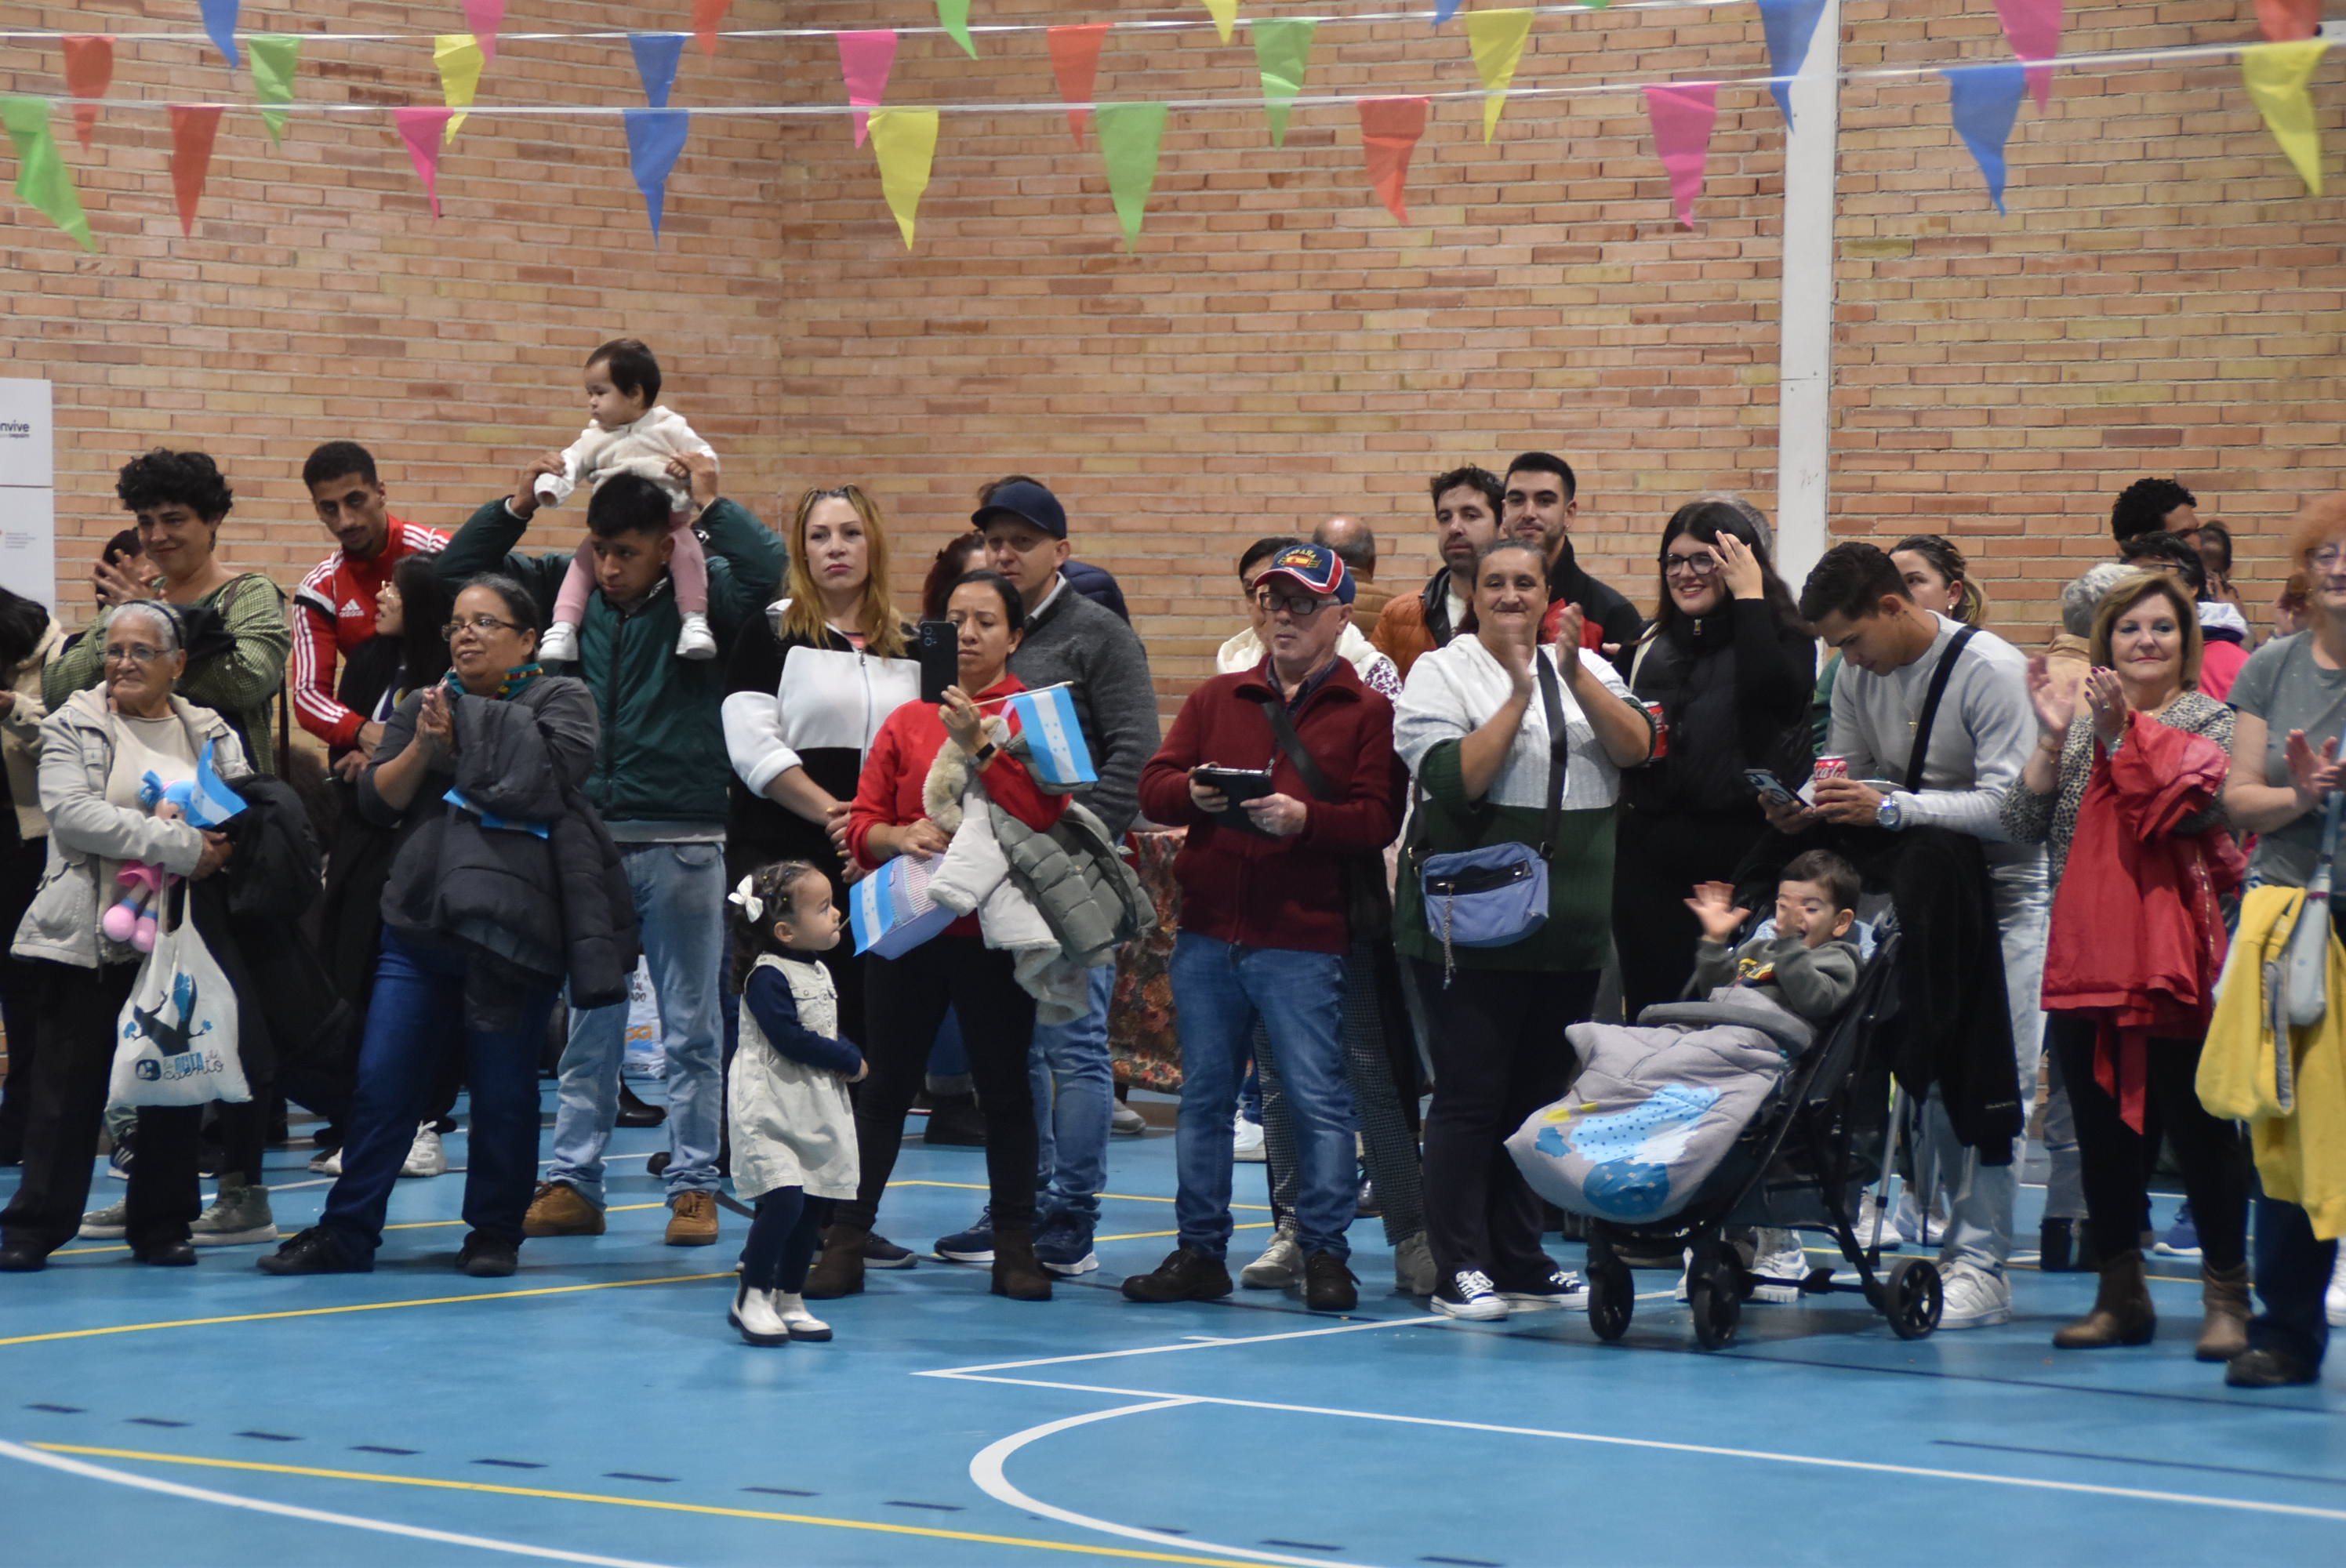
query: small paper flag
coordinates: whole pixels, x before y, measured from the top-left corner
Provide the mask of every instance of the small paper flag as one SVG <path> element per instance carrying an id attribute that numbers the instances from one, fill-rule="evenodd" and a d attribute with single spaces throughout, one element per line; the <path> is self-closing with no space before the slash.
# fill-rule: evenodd
<path id="1" fill-rule="evenodd" d="M 451 113 L 444 132 L 446 143 L 451 144 L 466 117 L 465 112 L 474 102 L 484 62 L 482 51 L 472 34 L 437 36 L 435 39 L 434 60 L 441 80 L 444 101 Z"/>
<path id="2" fill-rule="evenodd" d="M 1770 58 L 1770 90 L 1789 126 L 1793 120 L 1790 81 L 1802 71 L 1823 6 L 1823 0 L 1758 0 Z"/>
<path id="3" fill-rule="evenodd" d="M 434 219 L 440 217 L 440 204 L 436 188 L 436 172 L 444 143 L 444 130 L 454 112 L 447 108 L 404 107 L 394 109 L 394 121 L 426 191 Z"/>
<path id="4" fill-rule="evenodd" d="M 240 63 L 235 36 L 240 0 L 199 0 L 204 30 L 232 67 Z"/>
<path id="5" fill-rule="evenodd" d="M 1413 148 L 1423 131 L 1430 100 L 1424 97 L 1367 98 L 1358 104 L 1367 169 L 1373 188 L 1388 209 L 1401 221 L 1408 222 L 1403 187 Z"/>
<path id="6" fill-rule="evenodd" d="M 717 51 L 719 25 L 729 8 L 731 0 L 695 0 L 693 11 L 694 30 L 704 56 L 713 57 Z"/>
<path id="7" fill-rule="evenodd" d="M 2025 67 L 2010 63 L 1942 71 L 1950 85 L 1952 121 L 1978 164 L 1998 214 L 2006 211 L 2004 197 L 2007 173 L 2004 151 L 2026 86 Z"/>
<path id="8" fill-rule="evenodd" d="M 1251 29 L 1273 145 L 1282 147 L 1292 100 L 1299 93 L 1304 79 L 1316 24 L 1304 18 L 1266 18 L 1254 21 Z"/>
<path id="9" fill-rule="evenodd" d="M 1228 44 L 1231 40 L 1239 6 L 1239 0 L 1200 0 L 1212 18 L 1221 43 Z"/>
<path id="10" fill-rule="evenodd" d="M 1052 25 L 1046 33 L 1056 77 L 1063 100 L 1071 106 L 1086 104 L 1092 101 L 1099 56 L 1110 24 L 1096 24 Z M 1070 106 L 1066 112 L 1071 133 L 1080 148 L 1086 110 Z"/>
<path id="11" fill-rule="evenodd" d="M 89 252 L 97 249 L 72 179 L 60 155 L 50 126 L 47 102 L 37 98 L 12 97 L 0 99 L 0 120 L 15 148 L 19 167 L 14 191 L 20 201 L 40 212 Z"/>
<path id="12" fill-rule="evenodd" d="M 1158 165 L 1168 106 L 1159 102 L 1103 104 L 1096 109 L 1096 127 L 1113 199 L 1126 238 L 1127 252 L 1136 249 Z"/>
<path id="13" fill-rule="evenodd" d="M 470 32 L 480 45 L 485 60 L 495 60 L 497 37 L 505 8 L 505 0 L 463 0 L 463 8 Z"/>
<path id="14" fill-rule="evenodd" d="M 63 39 L 65 72 L 68 91 L 75 98 L 97 99 L 105 97 L 112 76 L 115 39 L 109 36 L 76 36 Z M 90 150 L 98 108 L 97 103 L 75 104 L 73 113 L 77 137 L 85 151 Z"/>
<path id="15" fill-rule="evenodd" d="M 929 183 L 939 127 L 939 110 L 928 109 L 881 109 L 871 116 L 871 139 L 880 168 L 883 194 L 908 249 L 913 248 L 918 204 Z"/>
<path id="16" fill-rule="evenodd" d="M 897 33 L 892 30 L 842 32 L 836 35 L 842 75 L 852 104 L 862 107 L 876 107 L 882 100 L 897 47 Z M 852 116 L 855 145 L 863 146 L 867 132 L 868 113 L 857 112 Z"/>
<path id="17" fill-rule="evenodd" d="M 1484 138 L 1487 145 L 1493 138 L 1510 87 L 1525 46 L 1534 15 L 1530 9 L 1502 9 L 1469 13 L 1467 26 L 1474 64 L 1486 94 L 1484 106 Z"/>
<path id="18" fill-rule="evenodd" d="M 678 66 L 685 35 L 669 33 L 635 33 L 628 37 L 643 89 L 652 108 L 667 108 Z"/>
<path id="19" fill-rule="evenodd" d="M 970 0 L 935 0 L 940 25 L 971 58 L 975 58 L 977 54 L 970 31 L 969 20 Z"/>
<path id="20" fill-rule="evenodd" d="M 688 137 L 689 112 L 675 108 L 625 109 L 624 113 L 632 175 L 645 200 L 655 240 L 659 234 L 664 214 L 665 185 Z"/>
<path id="21" fill-rule="evenodd" d="M 1658 155 L 1669 175 L 1676 209 L 1682 225 L 1693 227 L 1692 207 L 1702 187 L 1709 142 L 1716 121 L 1716 83 L 1702 83 L 1649 86 L 1644 88 Z"/>
<path id="22" fill-rule="evenodd" d="M 1460 0 L 1436 0 L 1433 25 L 1437 28 L 1445 25 L 1456 13 Z"/>
<path id="23" fill-rule="evenodd" d="M 2265 123 L 2312 195 L 2323 194 L 2320 135 L 2307 85 L 2328 46 L 2328 40 L 2319 38 L 2249 46 L 2240 57 L 2244 84 Z"/>
<path id="24" fill-rule="evenodd" d="M 2057 58 L 2064 0 L 1994 0 L 1999 19 L 2015 55 L 2030 65 L 2027 79 L 2029 90 L 2041 113 L 2048 104 L 2051 82 L 2050 67 L 2032 63 Z"/>
<path id="25" fill-rule="evenodd" d="M 172 139 L 170 165 L 183 236 L 191 235 L 194 218 L 203 191 L 222 109 L 220 106 L 170 105 L 168 110 Z"/>
<path id="26" fill-rule="evenodd" d="M 264 105 L 291 103 L 293 98 L 293 83 L 298 64 L 299 40 L 295 36 L 263 35 L 248 37 L 248 64 L 257 100 Z M 261 116 L 273 142 L 280 143 L 289 117 L 282 109 L 264 107 Z"/>
<path id="27" fill-rule="evenodd" d="M 2256 0 L 2256 9 L 2260 30 L 2269 42 L 2301 41 L 2314 37 L 2318 32 L 2320 19 L 2321 0 Z"/>

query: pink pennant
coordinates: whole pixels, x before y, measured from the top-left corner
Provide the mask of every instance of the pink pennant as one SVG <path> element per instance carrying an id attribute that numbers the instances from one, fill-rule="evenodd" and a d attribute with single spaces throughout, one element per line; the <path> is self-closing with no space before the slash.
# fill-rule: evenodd
<path id="1" fill-rule="evenodd" d="M 463 8 L 469 30 L 481 48 L 484 61 L 495 58 L 497 36 L 505 9 L 505 0 L 463 0 Z"/>
<path id="2" fill-rule="evenodd" d="M 425 189 L 433 215 L 437 220 L 441 210 L 436 187 L 436 172 L 442 150 L 444 128 L 455 111 L 444 107 L 403 107 L 394 110 L 394 120 Z"/>
<path id="3" fill-rule="evenodd" d="M 1047 28 L 1046 39 L 1062 99 L 1072 106 L 1092 102 L 1099 57 L 1110 24 L 1056 25 Z M 1066 110 L 1069 126 L 1077 146 L 1081 146 L 1086 110 L 1072 107 Z"/>
<path id="4" fill-rule="evenodd" d="M 897 47 L 897 32 L 891 30 L 842 32 L 836 35 L 842 75 L 852 104 L 858 107 L 853 117 L 855 145 L 861 147 L 866 139 L 869 117 L 863 110 L 881 106 Z"/>
<path id="5" fill-rule="evenodd" d="M 1717 117 L 1716 82 L 1650 86 L 1645 87 L 1657 150 L 1668 173 L 1678 219 L 1686 227 L 1693 228 L 1692 208 L 1702 188 L 1709 143 Z"/>
<path id="6" fill-rule="evenodd" d="M 64 38 L 65 74 L 69 94 L 79 99 L 103 99 L 110 84 L 113 67 L 114 37 L 108 36 L 76 36 Z M 98 108 L 95 102 L 75 104 L 73 114 L 77 136 L 84 151 L 89 151 Z"/>
<path id="7" fill-rule="evenodd" d="M 1367 171 L 1379 198 L 1398 220 L 1408 222 L 1404 189 L 1405 180 L 1413 152 L 1424 129 L 1430 100 L 1423 97 L 1366 98 L 1358 104 Z"/>
<path id="8" fill-rule="evenodd" d="M 2272 42 L 2304 41 L 2316 36 L 2320 22 L 2321 0 L 2256 0 L 2256 8 L 2260 30 L 2267 40 Z"/>
<path id="9" fill-rule="evenodd" d="M 2049 101 L 2052 72 L 2038 62 L 2057 58 L 2063 14 L 2063 0 L 1994 0 L 1999 19 L 2016 56 L 2030 66 L 2025 74 L 2031 94 L 2041 113 Z"/>

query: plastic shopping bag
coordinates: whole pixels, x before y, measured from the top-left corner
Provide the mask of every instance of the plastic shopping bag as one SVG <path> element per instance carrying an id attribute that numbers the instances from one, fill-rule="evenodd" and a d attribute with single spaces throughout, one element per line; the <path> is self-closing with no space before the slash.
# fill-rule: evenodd
<path id="1" fill-rule="evenodd" d="M 244 1103 L 252 1097 L 237 1052 L 238 1015 L 234 992 L 184 910 L 178 923 L 158 933 L 154 949 L 147 955 L 132 993 L 120 1014 L 110 1084 L 110 1104 L 135 1106 L 189 1106 L 212 1102 Z"/>

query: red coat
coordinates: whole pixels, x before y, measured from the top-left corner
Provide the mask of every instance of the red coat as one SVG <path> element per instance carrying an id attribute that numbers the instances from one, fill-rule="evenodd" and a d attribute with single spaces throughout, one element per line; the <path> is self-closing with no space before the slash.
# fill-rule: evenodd
<path id="1" fill-rule="evenodd" d="M 1181 927 L 1235 944 L 1341 954 L 1351 948 L 1343 865 L 1347 858 L 1368 860 L 1382 875 L 1382 850 L 1397 833 L 1408 776 L 1392 744 L 1392 709 L 1385 697 L 1365 687 L 1350 665 L 1339 659 L 1332 674 L 1290 716 L 1300 740 L 1338 798 L 1320 800 L 1282 752 L 1260 703 L 1279 698 L 1265 666 L 1213 678 L 1187 699 L 1158 754 L 1143 769 L 1139 791 L 1141 811 L 1155 822 L 1188 828 L 1173 871 L 1182 892 Z M 1223 825 L 1197 808 L 1188 791 L 1189 769 L 1205 762 L 1246 769 L 1270 766 L 1275 789 L 1306 804 L 1309 817 L 1301 832 L 1281 840 Z"/>

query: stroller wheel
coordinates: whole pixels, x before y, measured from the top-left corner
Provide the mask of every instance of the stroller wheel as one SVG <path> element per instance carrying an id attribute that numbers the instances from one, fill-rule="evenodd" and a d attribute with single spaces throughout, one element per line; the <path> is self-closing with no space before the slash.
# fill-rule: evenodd
<path id="1" fill-rule="evenodd" d="M 1634 1278 L 1631 1271 L 1608 1254 L 1600 1261 L 1592 1255 L 1587 1267 L 1588 1316 L 1591 1328 L 1600 1339 L 1608 1343 L 1618 1340 L 1628 1327 L 1634 1308 Z"/>
<path id="2" fill-rule="evenodd" d="M 1741 1281 L 1731 1272 L 1721 1268 L 1696 1273 L 1689 1286 L 1689 1300 L 1698 1343 L 1708 1351 L 1726 1349 L 1733 1343 L 1739 1329 L 1741 1302 Z"/>
<path id="3" fill-rule="evenodd" d="M 1896 1337 L 1911 1341 L 1929 1336 L 1938 1325 L 1943 1307 L 1943 1286 L 1938 1269 L 1933 1260 L 1918 1257 L 1900 1258 L 1889 1271 L 1883 1286 L 1884 1313 Z"/>

